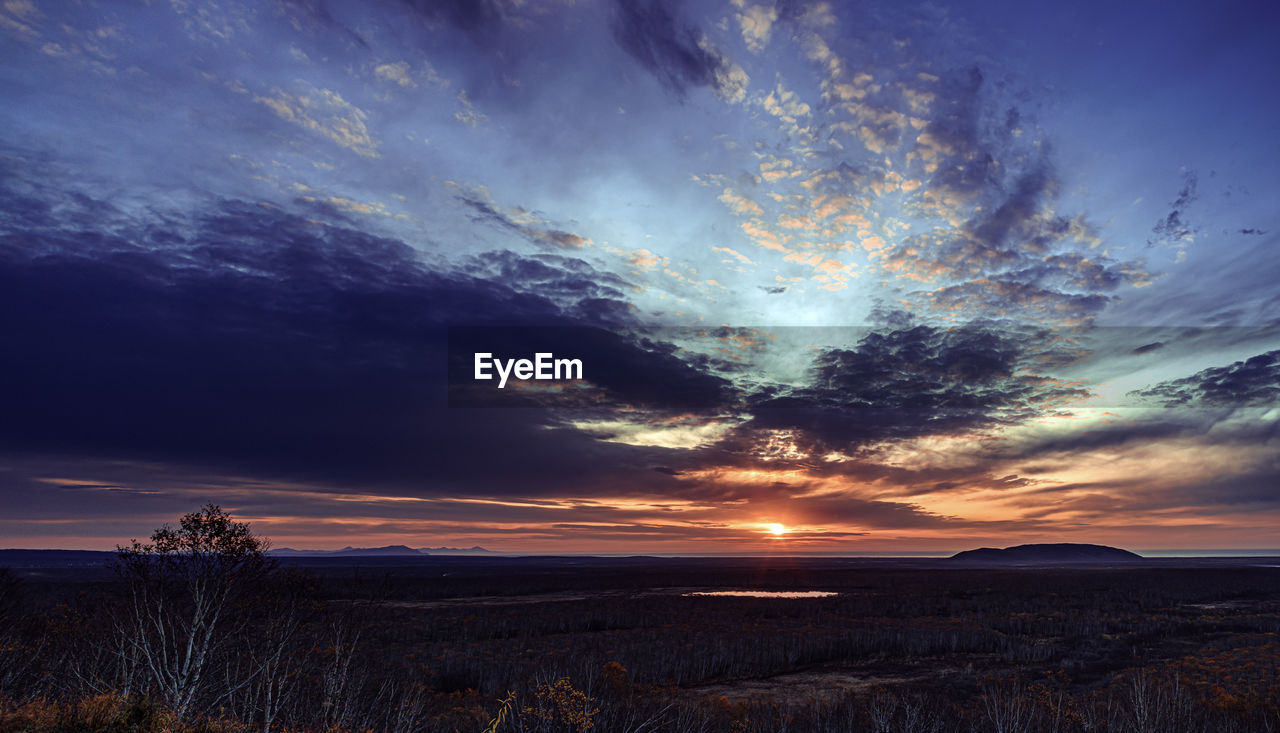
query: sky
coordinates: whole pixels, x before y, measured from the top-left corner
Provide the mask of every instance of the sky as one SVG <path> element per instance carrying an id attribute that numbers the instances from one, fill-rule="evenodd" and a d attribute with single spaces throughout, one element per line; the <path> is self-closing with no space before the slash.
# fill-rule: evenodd
<path id="1" fill-rule="evenodd" d="M 593 0 L 3 2 L 0 6 L 0 521 L 0 547 L 110 549 L 213 501 L 283 548 L 480 546 L 505 553 L 895 554 L 1043 542 L 1093 542 L 1135 549 L 1280 548 L 1280 54 L 1280 5 L 1260 2 L 1005 3 Z M 517 357 L 544 351 L 583 360 L 582 381 L 497 387 L 467 378 L 479 349 Z"/>

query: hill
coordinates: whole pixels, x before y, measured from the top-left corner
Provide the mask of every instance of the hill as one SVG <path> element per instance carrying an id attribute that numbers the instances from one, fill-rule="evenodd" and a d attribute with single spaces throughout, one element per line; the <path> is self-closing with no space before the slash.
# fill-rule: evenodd
<path id="1" fill-rule="evenodd" d="M 413 548 L 403 545 L 392 545 L 383 547 L 367 548 L 346 547 L 339 550 L 299 550 L 285 547 L 270 550 L 269 554 L 282 558 L 297 557 L 412 557 L 426 555 L 493 555 L 491 551 L 479 546 L 468 548 L 439 547 Z"/>
<path id="2" fill-rule="evenodd" d="M 951 556 L 948 560 L 976 564 L 1072 564 L 1129 563 L 1143 560 L 1141 556 L 1129 551 L 1108 546 L 1089 544 L 1057 543 L 1053 544 L 1027 544 L 1002 549 L 985 548 L 963 551 Z"/>
<path id="3" fill-rule="evenodd" d="M 392 556 L 420 556 L 426 553 L 403 545 L 392 545 L 383 547 L 369 548 L 359 548 L 348 546 L 339 550 L 298 550 L 291 548 L 281 548 L 269 550 L 268 554 L 281 557 L 361 557 Z"/>

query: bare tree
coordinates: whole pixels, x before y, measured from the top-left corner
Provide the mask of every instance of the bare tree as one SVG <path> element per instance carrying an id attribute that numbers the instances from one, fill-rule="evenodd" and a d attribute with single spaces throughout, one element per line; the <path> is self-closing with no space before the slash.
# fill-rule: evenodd
<path id="1" fill-rule="evenodd" d="M 216 680 L 217 694 L 211 694 L 209 668 L 232 643 L 240 641 L 253 616 L 247 603 L 255 587 L 273 571 L 274 564 L 265 554 L 268 541 L 252 534 L 249 525 L 237 521 L 211 503 L 199 511 L 184 515 L 175 529 L 167 525 L 155 531 L 149 543 L 132 542 L 130 547 L 118 547 L 116 569 L 128 585 L 127 603 L 115 620 L 117 635 L 123 644 L 119 652 L 124 667 L 135 666 L 137 675 L 180 717 L 194 711 L 198 704 L 212 705 L 250 683 L 259 670 L 248 669 L 236 681 Z"/>
<path id="2" fill-rule="evenodd" d="M 892 728 L 895 715 L 900 701 L 897 696 L 882 688 L 877 688 L 870 697 L 867 708 L 872 724 L 872 730 L 876 733 L 888 733 Z"/>
<path id="3" fill-rule="evenodd" d="M 990 677 L 984 684 L 984 691 L 981 698 L 989 729 L 995 733 L 1020 733 L 1031 729 L 1033 713 L 1032 705 L 1025 686 L 1021 680 L 1001 680 Z"/>
<path id="4" fill-rule="evenodd" d="M 31 669 L 35 660 L 38 656 L 36 648 L 28 643 L 20 632 L 19 625 L 22 621 L 19 610 L 21 606 L 20 594 L 21 585 L 17 576 L 8 567 L 0 567 L 0 693 L 10 693 L 19 688 L 21 682 Z M 41 640 L 35 642 L 37 647 Z"/>
<path id="5" fill-rule="evenodd" d="M 227 703 L 244 718 L 259 721 L 263 733 L 270 733 L 277 722 L 295 711 L 301 694 L 301 680 L 308 646 L 301 633 L 306 608 L 309 580 L 299 571 L 276 572 L 276 581 L 256 596 L 262 619 L 253 630 L 252 641 L 236 659 L 223 666 L 227 688 L 235 688 L 239 680 L 252 678 L 252 683 L 245 687 L 243 697 L 237 700 L 228 699 Z"/>

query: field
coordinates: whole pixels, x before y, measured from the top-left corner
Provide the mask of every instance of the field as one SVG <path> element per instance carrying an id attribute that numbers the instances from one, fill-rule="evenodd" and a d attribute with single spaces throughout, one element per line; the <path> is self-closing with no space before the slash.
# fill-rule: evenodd
<path id="1" fill-rule="evenodd" d="M 1116 567 L 956 568 L 941 560 L 746 558 L 431 558 L 296 559 L 252 605 L 242 610 L 244 639 L 228 639 L 217 669 L 225 681 L 210 686 L 216 704 L 187 719 L 220 725 L 328 730 L 673 730 L 742 731 L 933 730 L 1067 731 L 1276 730 L 1280 725 L 1280 571 L 1273 559 L 1156 560 Z M 39 720 L 74 719 L 86 699 L 137 719 L 138 696 L 110 642 L 124 588 L 104 566 L 48 561 L 15 562 L 6 596 L 5 686 L 8 730 L 39 729 Z M 692 592 L 742 590 L 835 592 L 819 598 L 715 597 Z M 270 647 L 276 658 L 241 685 L 236 671 Z"/>

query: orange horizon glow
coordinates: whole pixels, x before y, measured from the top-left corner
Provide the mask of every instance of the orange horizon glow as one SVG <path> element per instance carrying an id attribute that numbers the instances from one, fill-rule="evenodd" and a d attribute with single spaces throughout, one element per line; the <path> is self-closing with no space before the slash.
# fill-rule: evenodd
<path id="1" fill-rule="evenodd" d="M 622 554 L 760 555 L 787 554 L 860 555 L 951 554 L 962 550 L 1047 542 L 1073 542 L 1107 545 L 1135 551 L 1239 550 L 1280 552 L 1280 539 L 1275 539 L 1273 516 L 1241 514 L 1218 517 L 1212 522 L 1188 516 L 1151 515 L 1149 524 L 1131 521 L 1112 526 L 1065 523 L 1059 526 L 1002 531 L 998 522 L 988 529 L 866 530 L 855 526 L 806 524 L 799 528 L 775 522 L 709 526 L 702 522 L 660 524 L 642 519 L 614 524 L 578 522 L 571 527 L 555 522 L 481 523 L 414 521 L 391 517 L 317 518 L 280 516 L 260 517 L 225 506 L 238 520 L 248 522 L 255 533 L 270 540 L 272 547 L 305 550 L 335 550 L 347 546 L 367 548 L 389 546 L 470 548 L 477 545 L 497 554 L 559 555 Z M 56 533 L 20 536 L 1 530 L 3 548 L 112 550 L 134 538 L 142 539 L 163 524 L 176 522 L 177 516 L 131 518 L 127 525 L 105 527 L 96 522 L 83 522 L 83 532 L 76 532 L 75 519 L 45 525 Z"/>

